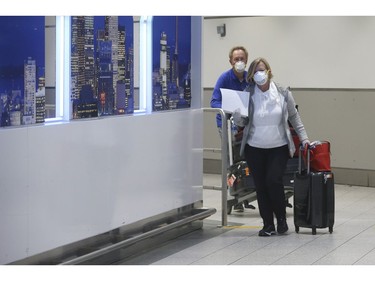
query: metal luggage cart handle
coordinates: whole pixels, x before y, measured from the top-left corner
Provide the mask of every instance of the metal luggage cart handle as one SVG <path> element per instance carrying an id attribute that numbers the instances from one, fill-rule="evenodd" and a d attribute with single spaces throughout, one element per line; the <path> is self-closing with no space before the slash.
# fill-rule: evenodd
<path id="1" fill-rule="evenodd" d="M 221 143 L 222 165 L 222 172 L 221 170 L 222 176 L 221 196 L 222 212 L 222 226 L 227 226 L 228 222 L 227 221 L 227 174 L 228 164 L 225 160 L 228 154 L 228 120 L 225 113 L 223 109 L 219 108 L 202 108 L 204 112 L 215 112 L 220 114 L 222 119 L 222 132 Z"/>

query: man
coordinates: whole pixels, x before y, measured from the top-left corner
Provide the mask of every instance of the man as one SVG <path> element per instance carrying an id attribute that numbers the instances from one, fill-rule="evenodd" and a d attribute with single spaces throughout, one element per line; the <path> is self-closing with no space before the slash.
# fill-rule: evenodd
<path id="1" fill-rule="evenodd" d="M 230 50 L 229 55 L 229 62 L 232 68 L 228 70 L 221 74 L 216 83 L 212 96 L 210 104 L 212 108 L 221 108 L 222 104 L 222 97 L 221 93 L 220 88 L 233 89 L 231 90 L 244 91 L 248 84 L 246 81 L 247 74 L 246 70 L 245 70 L 248 58 L 248 52 L 245 47 L 241 46 L 235 46 Z M 217 114 L 216 120 L 220 135 L 221 135 L 221 128 L 222 122 L 220 114 Z"/>
<path id="2" fill-rule="evenodd" d="M 216 83 L 212 96 L 210 104 L 212 108 L 222 108 L 222 97 L 221 93 L 220 88 L 224 88 L 233 90 L 242 91 L 246 88 L 248 84 L 246 80 L 247 75 L 246 66 L 248 58 L 248 52 L 245 47 L 241 46 L 236 46 L 230 49 L 229 56 L 229 61 L 231 68 L 220 75 Z M 222 134 L 222 122 L 221 115 L 217 113 L 216 119 L 218 130 L 221 138 Z M 242 204 L 238 204 L 234 206 L 234 210 L 240 211 L 244 211 Z M 235 136 L 236 140 L 241 139 L 241 128 L 237 131 L 240 133 Z"/>

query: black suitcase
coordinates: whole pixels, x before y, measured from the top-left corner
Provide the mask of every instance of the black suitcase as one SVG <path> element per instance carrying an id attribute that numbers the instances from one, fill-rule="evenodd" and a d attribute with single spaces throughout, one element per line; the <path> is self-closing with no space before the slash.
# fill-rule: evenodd
<path id="1" fill-rule="evenodd" d="M 323 172 L 316 172 L 310 171 L 309 160 L 309 153 L 307 153 L 307 170 L 302 170 L 302 153 L 300 150 L 299 157 L 299 170 L 295 173 L 294 182 L 294 194 L 293 205 L 295 230 L 298 234 L 300 227 L 311 228 L 312 230 L 312 234 L 315 235 L 318 228 L 329 228 L 329 232 L 333 233 L 334 217 L 334 175 L 331 171 Z"/>

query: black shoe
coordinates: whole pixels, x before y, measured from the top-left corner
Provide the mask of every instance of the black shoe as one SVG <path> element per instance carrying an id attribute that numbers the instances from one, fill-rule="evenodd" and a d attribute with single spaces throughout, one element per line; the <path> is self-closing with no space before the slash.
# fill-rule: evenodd
<path id="1" fill-rule="evenodd" d="M 285 218 L 283 219 L 278 219 L 277 228 L 277 232 L 280 234 L 286 233 L 288 231 L 288 227 L 286 219 Z"/>
<path id="2" fill-rule="evenodd" d="M 274 235 L 276 234 L 275 227 L 274 225 L 270 225 L 268 226 L 264 226 L 262 230 L 260 230 L 258 235 L 261 236 L 265 237 L 268 236 Z"/>
<path id="3" fill-rule="evenodd" d="M 244 211 L 244 207 L 243 207 L 242 203 L 238 203 L 240 204 L 236 204 L 234 207 L 234 210 L 238 212 L 243 212 Z"/>

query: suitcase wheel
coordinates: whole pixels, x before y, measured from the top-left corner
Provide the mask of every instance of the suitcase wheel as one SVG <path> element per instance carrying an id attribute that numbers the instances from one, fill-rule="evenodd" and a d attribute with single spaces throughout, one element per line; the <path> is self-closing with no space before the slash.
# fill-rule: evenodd
<path id="1" fill-rule="evenodd" d="M 288 198 L 286 201 L 286 207 L 291 208 L 293 208 L 293 205 L 290 203 L 289 202 Z"/>
<path id="2" fill-rule="evenodd" d="M 312 227 L 312 234 L 315 235 L 316 235 L 316 227 Z"/>
<path id="3" fill-rule="evenodd" d="M 331 225 L 329 228 L 329 233 L 332 233 L 333 231 L 333 227 Z"/>
<path id="4" fill-rule="evenodd" d="M 299 231 L 299 226 L 295 226 L 295 232 L 298 233 Z"/>

